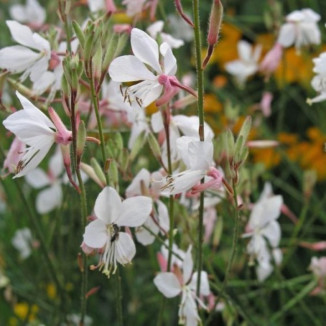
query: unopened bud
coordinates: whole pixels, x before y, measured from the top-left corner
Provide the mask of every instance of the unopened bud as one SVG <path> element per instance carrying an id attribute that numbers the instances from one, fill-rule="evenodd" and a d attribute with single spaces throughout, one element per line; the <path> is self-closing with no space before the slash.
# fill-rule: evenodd
<path id="1" fill-rule="evenodd" d="M 149 133 L 147 139 L 150 147 L 155 158 L 160 159 L 161 155 L 161 151 L 160 146 L 157 140 L 153 134 L 154 133 Z"/>
<path id="2" fill-rule="evenodd" d="M 96 179 L 97 179 L 101 180 L 99 184 L 104 185 L 106 184 L 106 180 L 105 175 L 100 165 L 96 159 L 95 158 L 91 158 L 91 168 L 92 166 L 93 170 L 92 172 L 89 168 L 85 171 L 95 182 L 95 177 L 96 175 Z M 94 173 L 95 175 L 94 177 Z"/>
<path id="3" fill-rule="evenodd" d="M 96 79 L 100 79 L 102 71 L 102 47 L 100 44 L 97 48 L 95 53 L 92 59 L 93 69 L 93 77 Z"/>
<path id="4" fill-rule="evenodd" d="M 222 4 L 220 0 L 213 0 L 213 1 L 210 14 L 209 23 L 208 35 L 207 36 L 208 47 L 206 56 L 203 62 L 203 68 L 205 68 L 210 59 L 211 56 L 214 48 L 218 41 L 219 32 L 223 17 L 223 8 Z"/>
<path id="5" fill-rule="evenodd" d="M 81 159 L 84 149 L 86 140 L 87 133 L 84 121 L 81 121 L 78 128 L 77 135 L 76 153 L 77 155 L 77 163 L 79 166 Z"/>
<path id="6" fill-rule="evenodd" d="M 82 29 L 79 24 L 75 21 L 73 21 L 72 24 L 74 31 L 77 37 L 82 48 L 84 48 L 85 44 L 85 38 L 84 33 Z"/>
<path id="7" fill-rule="evenodd" d="M 118 191 L 119 183 L 119 174 L 117 162 L 115 160 L 111 160 L 108 172 L 109 180 L 110 180 L 110 184 Z"/>

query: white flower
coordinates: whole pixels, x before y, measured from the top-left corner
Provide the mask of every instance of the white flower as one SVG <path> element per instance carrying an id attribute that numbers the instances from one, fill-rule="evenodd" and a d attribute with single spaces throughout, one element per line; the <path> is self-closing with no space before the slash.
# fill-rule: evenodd
<path id="1" fill-rule="evenodd" d="M 268 245 L 275 249 L 278 245 L 281 237 L 281 229 L 279 224 L 276 220 L 280 215 L 283 202 L 283 197 L 279 195 L 266 198 L 264 198 L 258 201 L 254 206 L 251 212 L 248 224 L 246 228 L 246 232 L 242 237 L 251 237 L 251 238 L 247 246 L 247 253 L 259 261 L 264 259 L 266 261 L 269 256 Z"/>
<path id="2" fill-rule="evenodd" d="M 62 174 L 64 168 L 62 155 L 59 147 L 58 146 L 55 154 L 51 158 L 49 162 L 49 170 L 47 174 L 41 169 L 37 168 L 31 171 L 25 176 L 27 183 L 36 189 L 45 188 L 37 195 L 36 200 L 36 209 L 39 214 L 45 214 L 60 206 L 62 202 L 62 186 L 61 188 L 62 179 L 58 177 Z"/>
<path id="3" fill-rule="evenodd" d="M 197 309 L 196 300 L 202 307 L 206 309 L 205 305 L 201 301 L 196 295 L 197 272 L 193 273 L 193 263 L 191 255 L 191 247 L 189 247 L 183 262 L 183 273 L 181 278 L 176 276 L 173 272 L 166 272 L 160 273 L 154 278 L 154 283 L 160 292 L 167 298 L 171 298 L 181 294 L 182 295 L 181 302 L 179 309 L 179 323 L 188 326 L 196 326 L 201 321 Z M 207 296 L 211 293 L 210 292 L 207 273 L 201 270 L 201 276 L 200 295 Z"/>
<path id="4" fill-rule="evenodd" d="M 297 10 L 289 14 L 286 18 L 286 23 L 281 27 L 279 35 L 277 42 L 281 44 L 284 47 L 288 47 L 294 44 L 296 49 L 299 51 L 302 46 L 306 46 L 312 44 L 320 44 L 321 39 L 321 35 L 317 23 L 320 19 L 320 15 L 308 8 L 308 9 Z"/>
<path id="5" fill-rule="evenodd" d="M 253 50 L 252 44 L 242 40 L 238 42 L 238 49 L 239 59 L 228 63 L 225 66 L 226 71 L 235 77 L 239 84 L 242 85 L 244 84 L 248 77 L 256 73 L 259 68 L 258 61 L 260 57 L 262 48 L 261 45 L 257 45 Z"/>
<path id="6" fill-rule="evenodd" d="M 163 234 L 169 231 L 169 227 L 170 227 L 168 210 L 166 206 L 163 202 L 159 200 L 160 190 L 158 186 L 155 189 L 156 183 L 152 183 L 152 177 L 148 170 L 143 168 L 139 171 L 126 190 L 126 196 L 129 197 L 141 195 L 147 195 L 153 198 L 155 205 L 153 211 L 153 216 L 149 216 L 144 225 L 137 228 L 136 231 L 136 237 L 139 242 L 144 245 L 148 245 L 154 242 L 155 236 L 161 231 Z M 154 178 L 159 172 L 153 172 Z M 149 229 L 150 231 L 146 230 Z"/>
<path id="7" fill-rule="evenodd" d="M 164 90 L 164 95 L 157 101 L 157 105 L 161 105 L 167 102 L 178 92 L 179 88 L 185 88 L 178 81 L 174 75 L 177 69 L 176 60 L 168 44 L 164 43 L 159 47 L 156 41 L 144 32 L 134 27 L 131 32 L 131 45 L 134 55 L 127 55 L 119 57 L 113 60 L 109 68 L 110 77 L 117 82 L 140 82 L 127 88 L 125 92 L 125 96 L 129 102 L 135 102 L 142 107 L 146 107 L 154 101 L 158 99 Z M 162 57 L 162 65 L 159 59 L 160 53 Z M 154 73 L 146 67 L 149 66 L 154 72 Z"/>
<path id="8" fill-rule="evenodd" d="M 161 180 L 162 184 L 162 189 L 167 191 L 171 195 L 185 192 L 196 186 L 196 192 L 204 191 L 206 188 L 219 189 L 221 186 L 223 176 L 221 172 L 214 167 L 213 156 L 213 146 L 212 141 L 200 141 L 193 137 L 184 136 L 177 139 L 177 145 L 180 157 L 188 170 L 165 177 L 165 181 Z M 208 176 L 203 184 L 197 185 L 204 176 Z"/>
<path id="9" fill-rule="evenodd" d="M 43 24 L 46 18 L 46 14 L 45 9 L 36 1 L 38 0 L 27 0 L 25 6 L 23 5 L 16 4 L 11 6 L 9 10 L 10 11 L 10 15 L 13 19 L 22 23 L 28 23 L 32 24 L 41 25 Z"/>
<path id="10" fill-rule="evenodd" d="M 116 190 L 111 187 L 105 187 L 98 196 L 95 203 L 94 210 L 97 219 L 88 224 L 85 230 L 83 243 L 88 247 L 94 249 L 101 249 L 102 251 L 99 267 L 104 270 L 102 272 L 108 276 L 116 270 L 118 262 L 123 265 L 130 263 L 135 254 L 136 250 L 133 240 L 129 234 L 120 231 L 120 227 L 137 227 L 143 224 L 151 212 L 152 208 L 152 201 L 149 197 L 138 196 L 122 201 Z"/>
<path id="11" fill-rule="evenodd" d="M 184 45 L 184 41 L 179 39 L 174 38 L 174 37 L 169 34 L 162 32 L 164 24 L 164 22 L 162 21 L 157 21 L 151 25 L 147 28 L 147 32 L 149 33 L 151 37 L 155 39 L 159 36 L 162 40 L 162 41 L 167 43 L 172 48 L 178 48 Z"/>
<path id="12" fill-rule="evenodd" d="M 317 74 L 317 75 L 312 78 L 311 84 L 315 91 L 319 93 L 319 95 L 312 99 L 308 99 L 307 102 L 309 105 L 326 100 L 326 52 L 324 52 L 317 58 L 313 58 L 314 66 L 313 72 Z"/>
<path id="13" fill-rule="evenodd" d="M 23 110 L 16 111 L 3 121 L 3 125 L 9 130 L 15 134 L 18 139 L 28 146 L 27 147 L 16 167 L 17 173 L 14 177 L 20 177 L 25 175 L 36 167 L 43 159 L 50 149 L 54 142 L 66 145 L 71 141 L 71 132 L 67 130 L 53 109 L 49 107 L 49 112 L 53 121 L 53 122 L 27 99 L 18 92 L 16 94 L 20 101 L 23 107 Z"/>
<path id="14" fill-rule="evenodd" d="M 18 230 L 15 232 L 14 236 L 11 241 L 13 246 L 19 251 L 21 259 L 25 259 L 29 257 L 31 253 L 32 249 L 31 250 L 32 239 L 32 235 L 30 229 L 26 227 Z"/>
<path id="15" fill-rule="evenodd" d="M 6 69 L 12 73 L 20 73 L 24 72 L 20 79 L 25 80 L 29 75 L 32 82 L 37 81 L 47 70 L 51 54 L 50 43 L 37 33 L 33 33 L 29 27 L 22 25 L 15 21 L 5 21 L 10 30 L 12 37 L 19 45 L 6 47 L 0 50 L 0 68 Z"/>

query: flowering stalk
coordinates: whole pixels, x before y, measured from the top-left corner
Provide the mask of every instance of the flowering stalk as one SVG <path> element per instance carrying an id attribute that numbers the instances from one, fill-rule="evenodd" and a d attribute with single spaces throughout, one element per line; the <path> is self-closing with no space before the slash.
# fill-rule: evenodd
<path id="1" fill-rule="evenodd" d="M 194 31 L 195 39 L 196 58 L 197 80 L 197 90 L 198 94 L 197 101 L 197 108 L 199 120 L 199 128 L 198 132 L 200 141 L 204 141 L 204 111 L 203 107 L 204 85 L 202 64 L 201 53 L 201 32 L 200 28 L 199 5 L 199 0 L 193 0 Z M 199 296 L 200 290 L 201 277 L 202 263 L 202 254 L 203 232 L 204 198 L 204 192 L 201 192 L 200 196 L 199 219 L 198 247 L 197 256 L 197 269 L 198 273 L 196 294 Z M 203 183 L 204 179 L 200 182 Z"/>

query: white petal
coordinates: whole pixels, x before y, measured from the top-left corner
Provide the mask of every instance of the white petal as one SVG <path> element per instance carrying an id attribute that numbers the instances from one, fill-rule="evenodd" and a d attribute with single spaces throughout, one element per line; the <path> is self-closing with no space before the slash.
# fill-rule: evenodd
<path id="1" fill-rule="evenodd" d="M 25 177 L 26 180 L 28 184 L 32 186 L 33 188 L 38 189 L 46 186 L 50 184 L 50 181 L 48 176 L 42 169 L 38 168 L 37 168 L 32 171 L 28 173 Z"/>
<path id="2" fill-rule="evenodd" d="M 108 239 L 107 227 L 103 221 L 99 219 L 96 219 L 90 223 L 86 226 L 84 235 L 83 236 L 84 241 L 86 245 L 92 248 L 103 248 L 106 243 Z"/>
<path id="3" fill-rule="evenodd" d="M 116 258 L 119 263 L 123 265 L 130 263 L 134 256 L 135 256 L 136 250 L 135 245 L 130 235 L 124 232 L 119 232 L 119 236 L 117 240 L 115 242 Z"/>
<path id="4" fill-rule="evenodd" d="M 170 227 L 170 223 L 168 210 L 165 204 L 159 200 L 157 200 L 156 203 L 157 204 L 158 216 L 157 216 L 160 227 L 165 231 L 169 231 Z"/>
<path id="5" fill-rule="evenodd" d="M 280 30 L 277 42 L 279 43 L 284 47 L 288 47 L 294 44 L 295 37 L 296 35 L 295 26 L 291 23 L 287 23 L 283 25 L 282 26 Z"/>
<path id="6" fill-rule="evenodd" d="M 22 22 L 26 22 L 27 17 L 26 16 L 25 7 L 21 5 L 14 5 L 10 7 L 9 10 L 10 15 L 14 20 Z"/>
<path id="7" fill-rule="evenodd" d="M 181 293 L 180 283 L 179 282 L 177 278 L 174 274 L 170 272 L 165 272 L 167 273 L 159 273 L 154 279 L 154 283 L 158 289 L 165 297 L 170 298 L 174 297 Z"/>
<path id="8" fill-rule="evenodd" d="M 140 195 L 142 194 L 142 187 L 146 188 L 144 189 L 149 189 L 150 179 L 150 175 L 149 171 L 143 168 L 137 173 L 137 174 L 132 181 L 132 183 L 127 187 L 126 192 L 126 196 L 129 197 Z"/>
<path id="9" fill-rule="evenodd" d="M 156 39 L 158 33 L 159 33 L 163 30 L 164 22 L 162 21 L 158 21 L 152 24 L 146 29 L 148 33 L 149 33 L 152 38 Z"/>
<path id="10" fill-rule="evenodd" d="M 28 21 L 31 22 L 33 22 L 37 24 L 43 24 L 45 20 L 46 16 L 46 13 L 44 8 L 35 0 L 27 0 L 26 11 L 28 17 Z"/>
<path id="11" fill-rule="evenodd" d="M 172 48 L 176 48 L 176 49 L 184 45 L 184 41 L 180 39 L 175 38 L 169 34 L 163 33 L 161 33 L 161 37 L 163 42 L 165 42 Z"/>
<path id="12" fill-rule="evenodd" d="M 189 155 L 190 167 L 193 170 L 207 170 L 212 166 L 213 162 L 213 143 L 210 141 L 193 141 L 189 143 L 188 148 Z"/>
<path id="13" fill-rule="evenodd" d="M 201 275 L 200 290 L 200 295 L 207 296 L 210 294 L 210 290 L 208 278 L 208 275 L 206 271 L 201 271 Z M 194 272 L 194 273 L 191 280 L 191 285 L 193 290 L 196 291 L 197 285 L 198 272 Z"/>
<path id="14" fill-rule="evenodd" d="M 22 170 L 17 174 L 16 174 L 14 178 L 20 177 L 25 175 L 29 172 L 36 168 L 46 155 L 50 149 L 54 141 L 52 137 L 48 137 L 42 136 L 44 137 L 39 137 L 39 141 L 38 142 L 40 147 L 39 148 L 33 147 L 29 147 L 26 152 L 20 160 L 24 162 L 24 166 Z"/>
<path id="15" fill-rule="evenodd" d="M 146 246 L 153 243 L 155 239 L 155 236 L 151 233 L 157 234 L 159 232 L 159 228 L 156 223 L 155 223 L 151 217 L 150 216 L 144 224 L 152 233 L 149 232 L 148 230 L 143 227 L 141 227 L 137 228 L 135 234 L 137 239 L 141 244 Z"/>
<path id="16" fill-rule="evenodd" d="M 20 73 L 24 71 L 31 66 L 37 61 L 40 56 L 39 54 L 27 48 L 20 46 L 9 46 L 11 47 L 6 47 L 0 50 L 0 68 L 8 70 L 13 73 Z"/>
<path id="17" fill-rule="evenodd" d="M 33 33 L 30 28 L 15 21 L 8 20 L 6 23 L 10 30 L 13 39 L 18 43 L 25 46 L 36 49 L 39 49 L 33 38 Z"/>
<path id="18" fill-rule="evenodd" d="M 130 198 L 123 201 L 121 207 L 120 215 L 116 221 L 117 225 L 122 226 L 136 227 L 142 225 L 146 220 L 149 216 L 152 210 L 152 199 L 148 197 L 142 196 L 138 196 Z"/>
<path id="19" fill-rule="evenodd" d="M 184 258 L 183 265 L 183 280 L 184 284 L 187 284 L 189 281 L 192 275 L 193 267 L 193 261 L 191 252 L 192 248 L 192 246 L 189 246 L 189 247 Z"/>
<path id="20" fill-rule="evenodd" d="M 131 44 L 132 50 L 134 54 L 138 59 L 152 67 L 159 75 L 162 71 L 159 62 L 159 58 L 158 45 L 156 41 L 143 31 L 134 27 L 131 32 Z"/>
<path id="21" fill-rule="evenodd" d="M 62 201 L 62 190 L 60 185 L 56 183 L 52 186 L 46 189 L 45 189 L 38 194 L 36 202 L 36 208 L 39 214 L 45 214 L 60 206 Z"/>
<path id="22" fill-rule="evenodd" d="M 174 76 L 177 70 L 177 63 L 175 56 L 174 56 L 170 47 L 167 43 L 163 43 L 160 47 L 160 51 L 163 57 L 164 63 L 164 72 L 167 76 L 168 75 Z"/>
<path id="23" fill-rule="evenodd" d="M 121 209 L 121 199 L 119 195 L 115 189 L 107 186 L 101 191 L 97 198 L 95 203 L 94 210 L 96 217 L 100 219 L 108 225 L 109 224 L 115 223 L 120 213 Z"/>
<path id="24" fill-rule="evenodd" d="M 157 133 L 164 129 L 164 127 L 162 115 L 160 111 L 153 113 L 151 117 L 151 125 L 154 132 Z"/>
<path id="25" fill-rule="evenodd" d="M 54 73 L 50 71 L 44 71 L 43 68 L 47 69 L 47 63 L 44 65 L 45 62 L 43 60 L 42 64 L 37 66 L 38 71 L 31 76 L 31 80 L 34 81 L 33 85 L 33 89 L 35 93 L 35 94 L 39 95 L 42 94 L 52 86 L 56 81 L 56 77 Z M 39 76 L 38 74 L 40 71 L 41 75 Z M 32 78 L 36 78 L 36 80 L 34 79 Z"/>
<path id="26" fill-rule="evenodd" d="M 154 80 L 156 79 L 155 75 L 146 68 L 146 67 L 139 59 L 132 55 L 124 55 L 126 56 L 121 56 L 113 60 L 109 67 L 109 74 L 113 81 L 118 82 L 127 82 L 143 80 Z"/>
<path id="27" fill-rule="evenodd" d="M 62 152 L 61 151 L 60 146 L 57 146 L 56 150 L 54 154 L 51 158 L 49 162 L 49 169 L 51 173 L 52 173 L 55 178 L 59 177 L 62 172 L 64 167 L 63 160 Z"/>
<path id="28" fill-rule="evenodd" d="M 243 40 L 239 41 L 237 45 L 238 49 L 239 56 L 242 61 L 248 62 L 252 60 L 251 55 L 252 57 L 252 45 L 246 41 L 241 41 Z"/>
<path id="29" fill-rule="evenodd" d="M 279 244 L 281 236 L 281 231 L 279 223 L 276 221 L 271 221 L 267 226 L 262 229 L 261 234 L 266 237 L 272 247 L 276 248 Z"/>

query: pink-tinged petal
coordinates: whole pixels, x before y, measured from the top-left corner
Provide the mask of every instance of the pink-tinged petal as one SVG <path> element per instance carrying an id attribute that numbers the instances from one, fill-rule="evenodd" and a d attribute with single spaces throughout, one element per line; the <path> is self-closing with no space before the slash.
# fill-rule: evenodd
<path id="1" fill-rule="evenodd" d="M 172 75 L 174 76 L 177 70 L 177 62 L 175 56 L 174 56 L 170 47 L 167 43 L 163 43 L 160 47 L 160 51 L 163 57 L 163 60 L 164 74 L 168 75 Z"/>
<path id="2" fill-rule="evenodd" d="M 135 196 L 137 197 L 128 198 L 122 202 L 120 214 L 116 222 L 117 225 L 122 226 L 137 227 L 143 224 L 149 216 L 152 210 L 152 199 L 148 197 L 142 196 Z"/>
<path id="3" fill-rule="evenodd" d="M 129 186 L 127 187 L 126 192 L 126 196 L 129 197 L 135 196 L 142 195 L 142 188 L 146 190 L 148 190 L 150 182 L 150 175 L 149 171 L 143 168 L 138 173 L 134 178 Z"/>
<path id="4" fill-rule="evenodd" d="M 295 39 L 296 37 L 296 33 L 295 26 L 291 23 L 286 23 L 281 27 L 278 38 L 277 43 L 281 44 L 284 47 L 288 47 L 294 44 Z"/>
<path id="5" fill-rule="evenodd" d="M 170 298 L 174 297 L 180 294 L 181 292 L 181 287 L 179 282 L 177 278 L 173 273 L 169 272 L 162 272 L 164 273 L 159 273 L 154 279 L 154 283 L 155 285 L 158 289 L 165 297 Z"/>
<path id="6" fill-rule="evenodd" d="M 42 169 L 38 168 L 36 169 L 35 169 L 26 175 L 25 178 L 28 184 L 34 188 L 37 189 L 50 185 L 50 181 L 48 176 Z"/>
<path id="7" fill-rule="evenodd" d="M 97 248 L 99 249 L 104 247 L 108 239 L 108 237 L 107 228 L 105 224 L 102 220 L 96 219 L 90 223 L 86 226 L 84 235 L 83 236 L 84 242 L 88 247 L 93 248 Z"/>
<path id="8" fill-rule="evenodd" d="M 135 245 L 130 235 L 124 232 L 119 232 L 119 236 L 117 240 L 115 242 L 115 252 L 116 258 L 119 263 L 123 265 L 130 263 L 135 255 L 136 251 Z"/>
<path id="9" fill-rule="evenodd" d="M 124 55 L 126 56 L 121 56 L 113 60 L 109 67 L 109 74 L 113 81 L 118 82 L 128 82 L 144 80 L 154 80 L 156 79 L 155 75 L 146 68 L 146 67 L 139 59 L 132 55 Z"/>
<path id="10" fill-rule="evenodd" d="M 188 283 L 189 282 L 192 275 L 193 269 L 193 261 L 191 252 L 192 248 L 192 246 L 189 246 L 189 247 L 184 258 L 183 265 L 183 279 L 184 285 Z"/>
<path id="11" fill-rule="evenodd" d="M 122 206 L 121 203 L 121 199 L 119 195 L 115 189 L 107 186 L 100 193 L 97 198 L 95 203 L 94 210 L 96 217 L 103 221 L 106 225 L 110 224 L 115 223 L 121 211 Z"/>
<path id="12" fill-rule="evenodd" d="M 46 189 L 45 189 L 38 194 L 36 202 L 36 209 L 39 214 L 45 214 L 60 206 L 62 202 L 62 190 L 60 185 L 56 183 L 50 187 Z"/>
<path id="13" fill-rule="evenodd" d="M 6 69 L 13 73 L 20 73 L 24 71 L 31 66 L 39 59 L 40 55 L 29 49 L 22 46 L 16 45 L 18 46 L 12 46 L 6 47 L 0 50 L 0 69 Z"/>
<path id="14" fill-rule="evenodd" d="M 158 45 L 156 41 L 143 31 L 134 27 L 131 32 L 131 44 L 132 50 L 135 56 L 142 62 L 147 64 L 153 68 L 158 74 L 162 73 L 162 71 L 159 62 L 159 56 Z"/>
<path id="15" fill-rule="evenodd" d="M 104 247 L 109 237 L 106 225 L 105 224 L 102 220 L 96 219 L 87 225 L 85 229 L 85 232 L 83 236 L 84 238 L 84 242 L 87 246 L 91 248 L 95 248 L 99 249 Z"/>

